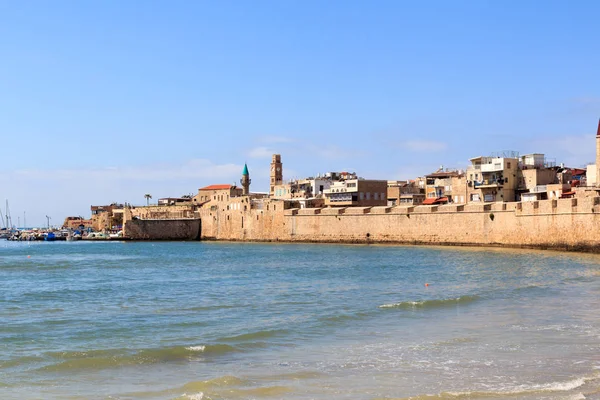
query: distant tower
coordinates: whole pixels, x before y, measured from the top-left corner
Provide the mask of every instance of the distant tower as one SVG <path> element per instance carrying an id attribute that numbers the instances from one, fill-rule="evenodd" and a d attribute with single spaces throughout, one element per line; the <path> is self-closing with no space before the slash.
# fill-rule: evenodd
<path id="1" fill-rule="evenodd" d="M 279 154 L 273 154 L 272 159 L 271 165 L 270 180 L 270 195 L 274 197 L 275 191 L 275 185 L 279 185 L 282 184 L 283 178 L 282 180 L 283 175 L 281 157 Z"/>
<path id="2" fill-rule="evenodd" d="M 596 138 L 596 162 L 595 166 L 596 172 L 596 180 L 595 185 L 599 187 L 600 179 L 600 118 L 599 120 Z"/>
<path id="3" fill-rule="evenodd" d="M 243 190 L 243 195 L 249 195 L 249 190 L 251 181 L 248 170 L 247 164 L 245 164 L 240 182 L 242 186 Z"/>

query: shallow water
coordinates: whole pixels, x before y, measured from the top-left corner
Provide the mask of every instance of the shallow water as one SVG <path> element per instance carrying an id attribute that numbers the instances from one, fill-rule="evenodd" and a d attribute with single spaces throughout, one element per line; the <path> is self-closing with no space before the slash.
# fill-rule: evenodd
<path id="1" fill-rule="evenodd" d="M 0 399 L 107 399 L 600 399 L 600 256 L 517 250 L 420 247 L 215 243 L 146 243 L 92 242 L 18 243 L 1 241 L 0 254 Z"/>

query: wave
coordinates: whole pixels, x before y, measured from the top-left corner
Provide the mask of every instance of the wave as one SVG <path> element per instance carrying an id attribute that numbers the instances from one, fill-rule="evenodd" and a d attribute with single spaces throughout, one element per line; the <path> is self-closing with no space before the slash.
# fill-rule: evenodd
<path id="1" fill-rule="evenodd" d="M 15 358 L 8 360 L 4 360 L 0 361 L 0 369 L 19 367 L 19 366 L 29 364 L 43 361 L 43 358 L 38 356 L 25 356 L 21 357 Z"/>
<path id="2" fill-rule="evenodd" d="M 276 397 L 285 398 L 283 396 L 292 392 L 291 388 L 284 386 L 264 386 L 266 387 L 261 387 L 245 389 L 236 389 L 230 388 L 226 390 L 227 398 L 255 398 Z M 204 391 L 196 391 L 198 392 L 188 394 L 187 392 L 176 398 L 173 400 L 208 400 L 213 399 L 210 389 L 208 392 Z M 217 394 L 218 398 L 224 398 Z"/>
<path id="3" fill-rule="evenodd" d="M 414 301 L 406 301 L 397 303 L 383 304 L 378 307 L 383 309 L 390 308 L 406 309 L 409 310 L 420 308 L 418 309 L 425 309 L 445 307 L 468 304 L 476 301 L 481 298 L 478 296 L 461 296 L 456 298 L 442 299 L 438 299 Z"/>
<path id="4" fill-rule="evenodd" d="M 54 372 L 76 370 L 99 370 L 132 365 L 155 364 L 173 362 L 183 362 L 217 356 L 242 351 L 236 347 L 224 344 L 179 346 L 133 351 L 126 349 L 60 352 L 53 352 L 44 354 L 49 358 L 58 361 L 39 369 Z"/>
<path id="5" fill-rule="evenodd" d="M 234 336 L 220 338 L 218 341 L 233 342 L 249 341 L 257 339 L 267 339 L 278 335 L 282 335 L 287 333 L 289 331 L 282 329 L 274 330 L 266 330 L 254 332 L 247 333 Z"/>
<path id="6" fill-rule="evenodd" d="M 444 399 L 468 399 L 491 398 L 519 398 L 523 396 L 530 396 L 538 394 L 561 392 L 568 392 L 579 388 L 588 382 L 599 379 L 599 374 L 594 376 L 580 377 L 567 381 L 533 385 L 523 385 L 505 389 L 486 391 L 462 391 L 454 392 L 452 391 L 444 392 L 434 395 L 420 395 L 404 398 L 399 398 L 394 400 L 421 400 Z"/>
<path id="7" fill-rule="evenodd" d="M 353 313 L 347 314 L 341 314 L 330 316 L 322 317 L 318 320 L 327 325 L 331 325 L 335 326 L 345 322 L 359 320 L 370 317 L 373 313 L 363 312 Z"/>
<path id="8" fill-rule="evenodd" d="M 201 392 L 206 391 L 217 388 L 226 388 L 240 386 L 244 385 L 248 383 L 244 380 L 234 376 L 227 375 L 204 381 L 196 381 L 188 382 L 179 389 L 186 392 Z"/>
<path id="9" fill-rule="evenodd" d="M 213 398 L 207 394 L 222 391 L 228 392 L 233 388 L 249 384 L 248 381 L 229 375 L 202 381 L 192 381 L 187 383 L 182 386 L 172 387 L 167 389 L 156 391 L 139 391 L 123 393 L 124 398 L 167 398 L 175 400 L 209 400 Z M 223 398 L 219 396 L 218 398 Z"/>

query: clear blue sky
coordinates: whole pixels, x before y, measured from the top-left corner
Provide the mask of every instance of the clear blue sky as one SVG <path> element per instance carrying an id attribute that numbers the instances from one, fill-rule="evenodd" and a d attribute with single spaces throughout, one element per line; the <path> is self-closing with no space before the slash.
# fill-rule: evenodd
<path id="1" fill-rule="evenodd" d="M 351 170 L 368 179 L 408 179 L 444 167 L 466 168 L 469 158 L 502 150 L 545 153 L 548 157 L 575 167 L 595 161 L 594 136 L 600 111 L 600 2 L 594 1 L 226 1 L 74 1 L 0 1 L 0 147 L 1 151 L 0 208 L 8 198 L 14 222 L 26 210 L 28 225 L 44 225 L 49 214 L 56 225 L 67 215 L 90 215 L 89 205 L 116 201 L 143 204 L 145 192 L 156 198 L 192 193 L 206 184 L 238 182 L 245 161 L 249 164 L 253 191 L 267 191 L 270 153 L 281 153 L 285 178 L 302 177 L 332 170 Z"/>

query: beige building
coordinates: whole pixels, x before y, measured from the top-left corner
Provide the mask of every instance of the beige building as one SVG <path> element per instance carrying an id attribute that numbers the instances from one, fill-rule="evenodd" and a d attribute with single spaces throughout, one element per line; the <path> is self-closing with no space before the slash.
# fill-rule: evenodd
<path id="1" fill-rule="evenodd" d="M 192 203 L 201 204 L 212 200 L 217 201 L 229 200 L 229 198 L 242 196 L 243 192 L 243 189 L 233 185 L 227 184 L 217 184 L 213 185 L 210 185 L 199 189 L 197 195 L 192 198 Z"/>
<path id="2" fill-rule="evenodd" d="M 332 182 L 329 189 L 324 190 L 325 202 L 326 206 L 387 206 L 387 181 L 383 180 L 350 179 L 350 180 Z"/>
<path id="3" fill-rule="evenodd" d="M 329 188 L 332 182 L 330 179 L 320 178 L 305 178 L 307 179 L 294 180 L 284 184 L 275 185 L 274 190 L 274 194 L 270 197 L 277 199 L 306 199 L 316 197 L 316 198 L 323 197 L 324 191 Z"/>
<path id="4" fill-rule="evenodd" d="M 93 230 L 98 231 L 117 229 L 122 223 L 122 211 L 124 207 L 124 204 L 111 203 L 113 204 L 101 206 L 91 206 L 91 217 Z"/>
<path id="5" fill-rule="evenodd" d="M 505 153 L 489 156 L 491 157 L 477 157 L 470 159 L 471 164 L 467 169 L 467 202 L 512 202 L 516 200 L 516 195 L 518 184 L 519 158 L 517 152 L 503 152 Z"/>
<path id="6" fill-rule="evenodd" d="M 467 180 L 462 171 L 452 170 L 444 171 L 441 167 L 440 170 L 426 176 L 425 203 L 456 203 L 461 204 L 466 202 L 467 198 Z"/>
<path id="7" fill-rule="evenodd" d="M 404 205 L 421 205 L 425 199 L 424 189 L 420 187 L 416 180 L 412 180 L 410 181 L 388 181 L 387 190 L 387 201 L 389 206 Z"/>
<path id="8" fill-rule="evenodd" d="M 558 183 L 557 173 L 555 168 L 534 168 L 532 169 L 523 169 L 519 171 L 519 183 L 518 187 L 517 200 L 529 201 L 534 200 L 545 200 L 549 198 L 547 185 L 549 185 Z"/>

